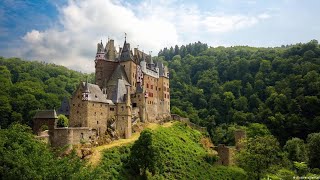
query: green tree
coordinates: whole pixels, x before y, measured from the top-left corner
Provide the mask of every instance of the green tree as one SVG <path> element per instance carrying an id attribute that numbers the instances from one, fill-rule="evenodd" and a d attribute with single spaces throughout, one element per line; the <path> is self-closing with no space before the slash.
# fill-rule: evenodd
<path id="1" fill-rule="evenodd" d="M 11 122 L 10 121 L 11 108 L 12 110 L 8 97 L 6 96 L 2 96 L 1 94 L 0 99 L 0 125 L 2 128 L 6 128 Z"/>
<path id="2" fill-rule="evenodd" d="M 240 96 L 235 102 L 235 109 L 239 110 L 240 111 L 247 111 L 248 109 L 248 101 L 246 97 L 244 96 Z"/>
<path id="3" fill-rule="evenodd" d="M 274 165 L 281 163 L 281 150 L 278 143 L 277 139 L 272 136 L 259 136 L 255 138 L 250 138 L 247 140 L 245 148 L 238 153 L 236 157 L 237 157 L 237 164 L 246 171 L 251 179 L 260 179 L 264 176 L 263 175 L 267 173 L 269 168 Z"/>
<path id="4" fill-rule="evenodd" d="M 132 166 L 135 173 L 140 175 L 145 176 L 147 171 L 148 171 L 154 174 L 160 169 L 161 169 L 161 163 L 160 150 L 153 143 L 153 133 L 150 129 L 145 129 L 141 134 L 139 138 L 133 145 L 131 149 L 131 153 L 129 159 L 129 164 Z"/>
<path id="5" fill-rule="evenodd" d="M 79 158 L 74 156 L 58 157 L 60 158 L 55 157 L 52 152 L 48 149 L 46 144 L 34 138 L 30 128 L 28 126 L 17 124 L 13 124 L 7 129 L 0 129 L 0 177 L 7 179 L 70 179 L 78 173 L 83 166 Z"/>
<path id="6" fill-rule="evenodd" d="M 311 168 L 320 168 L 320 155 L 319 157 L 320 151 L 320 133 L 311 133 L 313 134 L 309 134 L 307 140 L 308 153 L 309 157 L 309 164 Z"/>
<path id="7" fill-rule="evenodd" d="M 308 166 L 305 162 L 294 162 L 294 168 L 295 168 L 298 175 L 301 176 L 305 176 L 308 172 L 309 171 Z"/>
<path id="8" fill-rule="evenodd" d="M 298 138 L 293 138 L 289 140 L 285 143 L 284 150 L 285 151 L 288 153 L 288 157 L 291 161 L 304 162 L 308 162 L 307 156 L 307 152 L 306 145 L 305 145 L 303 140 Z"/>
<path id="9" fill-rule="evenodd" d="M 247 135 L 249 138 L 253 138 L 261 136 L 266 136 L 271 135 L 270 131 L 269 130 L 266 126 L 266 125 L 258 123 L 250 123 L 248 127 L 246 133 L 247 131 Z"/>
<path id="10" fill-rule="evenodd" d="M 61 114 L 58 116 L 57 125 L 57 127 L 68 127 L 69 123 L 69 121 L 67 117 L 65 115 Z"/>
<path id="11" fill-rule="evenodd" d="M 0 86 L 1 88 L 0 95 L 7 95 L 9 92 L 9 90 L 12 84 L 11 79 L 11 74 L 7 67 L 3 66 L 0 66 Z"/>

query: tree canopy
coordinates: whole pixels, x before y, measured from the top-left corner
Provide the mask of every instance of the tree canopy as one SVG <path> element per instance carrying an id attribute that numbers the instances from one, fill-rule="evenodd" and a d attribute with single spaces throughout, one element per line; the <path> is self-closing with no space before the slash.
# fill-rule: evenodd
<path id="1" fill-rule="evenodd" d="M 30 61 L 24 61 L 18 58 L 6 58 L 0 57 L 0 84 L 1 88 L 0 93 L 0 124 L 1 128 L 5 128 L 15 121 L 23 124 L 32 125 L 32 119 L 37 109 L 50 109 L 59 108 L 60 104 L 64 97 L 70 97 L 73 92 L 81 80 L 84 80 L 87 75 L 76 71 L 70 70 L 65 67 L 42 62 Z M 93 74 L 91 74 L 89 79 L 93 79 Z"/>
<path id="2" fill-rule="evenodd" d="M 160 51 L 157 59 L 161 59 L 168 62 L 170 72 L 171 100 L 171 107 L 173 112 L 181 115 L 188 116 L 193 122 L 202 126 L 206 126 L 210 129 L 225 123 L 230 124 L 247 125 L 251 123 L 264 123 L 269 129 L 279 140 L 281 144 L 285 144 L 288 139 L 292 137 L 298 137 L 304 139 L 311 133 L 320 131 L 320 56 L 320 48 L 316 39 L 304 44 L 300 44 L 271 48 L 258 48 L 245 46 L 223 47 L 208 47 L 200 42 L 188 45 L 187 51 L 184 50 L 187 46 L 182 46 L 176 51 L 166 48 Z"/>

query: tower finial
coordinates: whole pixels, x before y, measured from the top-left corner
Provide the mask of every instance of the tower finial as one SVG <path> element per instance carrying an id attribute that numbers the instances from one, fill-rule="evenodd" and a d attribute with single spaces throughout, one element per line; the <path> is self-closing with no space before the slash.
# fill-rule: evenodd
<path id="1" fill-rule="evenodd" d="M 126 40 L 127 33 L 125 31 L 125 42 Z"/>

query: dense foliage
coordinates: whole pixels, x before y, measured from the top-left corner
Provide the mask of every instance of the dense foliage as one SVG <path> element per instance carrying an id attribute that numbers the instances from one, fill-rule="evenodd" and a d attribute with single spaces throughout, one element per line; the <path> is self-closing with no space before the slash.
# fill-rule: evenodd
<path id="1" fill-rule="evenodd" d="M 158 56 L 162 56 L 166 59 L 164 60 L 170 60 L 176 55 L 180 55 L 182 58 L 189 54 L 195 56 L 202 52 L 203 51 L 208 49 L 208 48 L 207 44 L 204 44 L 198 41 L 199 42 L 191 43 L 187 44 L 189 45 L 183 45 L 179 47 L 177 44 L 175 47 L 165 48 L 158 53 Z"/>
<path id="2" fill-rule="evenodd" d="M 176 124 L 169 128 L 160 128 L 156 130 L 144 130 L 138 140 L 131 146 L 124 146 L 115 148 L 105 151 L 103 159 L 97 168 L 91 170 L 91 173 L 83 174 L 82 179 L 85 179 L 92 176 L 96 178 L 115 179 L 192 179 L 246 179 L 246 174 L 242 169 L 235 167 L 226 167 L 214 165 L 208 162 L 206 157 L 211 153 L 199 143 L 202 136 L 199 132 L 188 127 L 182 124 Z"/>
<path id="3" fill-rule="evenodd" d="M 57 127 L 68 127 L 69 123 L 69 121 L 67 117 L 65 115 L 61 114 L 59 115 L 58 116 L 57 123 Z"/>
<path id="4" fill-rule="evenodd" d="M 63 157 L 57 157 L 47 148 L 46 144 L 36 139 L 32 133 L 30 128 L 26 126 L 18 124 L 14 124 L 7 129 L 0 129 L 0 177 L 6 179 L 70 179 L 76 175 L 75 173 L 79 172 L 84 164 L 74 154 L 69 156 Z"/>
<path id="5" fill-rule="evenodd" d="M 212 129 L 216 126 L 224 123 L 228 124 L 235 123 L 239 125 L 245 125 L 249 123 L 256 122 L 265 124 L 270 130 L 279 140 L 282 145 L 286 140 L 292 137 L 297 137 L 305 139 L 309 133 L 320 132 L 320 50 L 318 42 L 315 39 L 305 44 L 299 44 L 274 48 L 257 48 L 244 46 L 208 48 L 195 48 L 199 43 L 193 44 L 194 48 L 194 56 L 189 54 L 181 54 L 181 49 L 177 48 L 176 55 L 172 59 L 168 58 L 164 50 L 160 51 L 158 60 L 164 59 L 168 62 L 170 71 L 171 99 L 172 112 L 189 117 L 194 122 Z"/>
<path id="6" fill-rule="evenodd" d="M 48 109 L 59 108 L 61 100 L 65 97 L 70 97 L 74 90 L 81 80 L 84 80 L 86 75 L 76 71 L 70 70 L 62 66 L 40 62 L 23 61 L 17 58 L 7 58 L 0 57 L 0 88 L 1 86 L 0 95 L 0 125 L 2 128 L 7 127 L 13 122 L 19 122 L 25 124 L 31 125 L 31 121 L 34 114 L 37 109 Z"/>
<path id="7" fill-rule="evenodd" d="M 238 155 L 237 161 L 238 165 L 248 172 L 250 179 L 261 179 L 263 176 L 269 169 L 272 165 L 276 165 L 280 164 L 282 160 L 281 158 L 281 154 L 280 147 L 278 142 L 275 137 L 269 136 L 259 136 L 255 138 L 249 138 L 247 142 L 246 141 L 246 146 Z"/>
<path id="8" fill-rule="evenodd" d="M 309 159 L 309 163 L 311 168 L 319 168 L 320 170 L 320 155 L 319 157 L 320 149 L 320 133 L 311 133 L 313 134 L 309 134 L 307 140 L 308 151 Z"/>

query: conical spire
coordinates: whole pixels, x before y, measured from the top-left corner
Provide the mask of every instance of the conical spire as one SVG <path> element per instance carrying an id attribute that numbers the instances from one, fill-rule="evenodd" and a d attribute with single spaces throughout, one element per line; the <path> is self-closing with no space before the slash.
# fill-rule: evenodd
<path id="1" fill-rule="evenodd" d="M 88 77 L 87 75 L 86 80 L 84 88 L 84 92 L 86 93 L 89 93 L 90 92 L 89 89 L 88 81 Z"/>
<path id="2" fill-rule="evenodd" d="M 133 60 L 133 59 L 130 49 L 130 44 L 126 42 L 126 38 L 127 34 L 125 32 L 125 39 L 124 44 L 122 50 L 121 48 L 120 61 L 122 61 Z"/>

